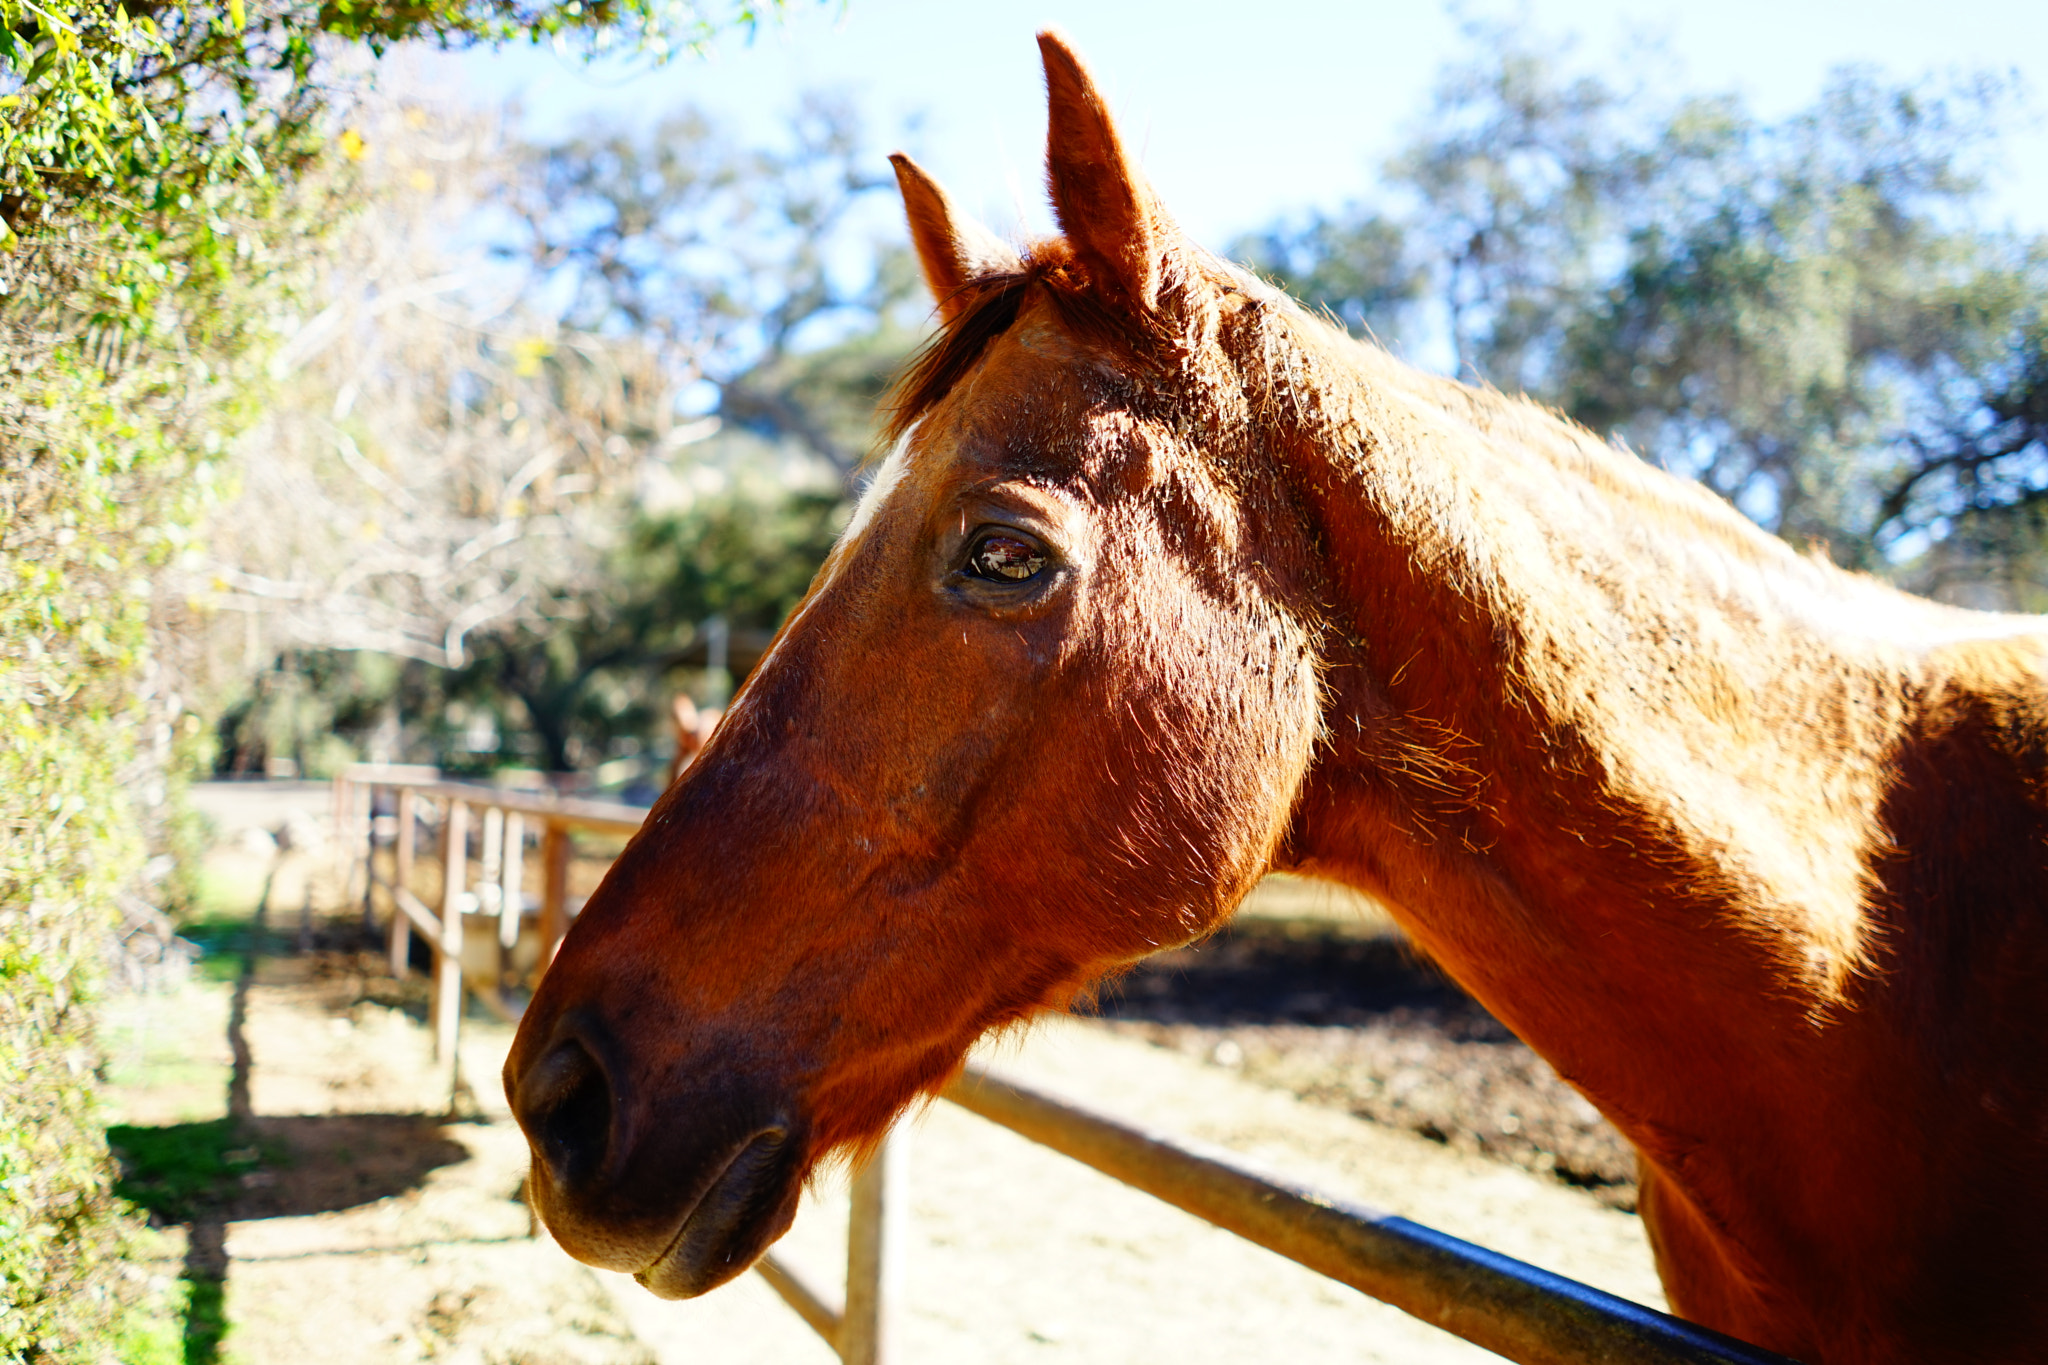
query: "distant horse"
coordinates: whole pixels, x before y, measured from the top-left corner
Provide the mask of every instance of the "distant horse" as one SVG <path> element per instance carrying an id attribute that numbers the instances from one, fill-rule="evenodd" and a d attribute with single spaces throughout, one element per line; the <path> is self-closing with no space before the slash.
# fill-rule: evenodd
<path id="1" fill-rule="evenodd" d="M 719 708 L 699 708 L 688 695 L 677 694 L 671 700 L 670 719 L 674 747 L 668 771 L 668 784 L 672 785 L 703 748 L 722 716 Z"/>
<path id="2" fill-rule="evenodd" d="M 1798 555 L 1698 488 L 1662 474 L 1529 403 L 1420 374 L 1332 329 L 1182 237 L 1139 177 L 1093 84 L 1061 41 L 1045 36 L 1051 196 L 1065 237 L 1015 251 L 965 219 L 913 163 L 895 158 L 914 241 L 945 325 L 900 385 L 891 452 L 809 593 L 697 762 L 662 799 L 570 934 L 525 1018 L 505 1079 L 532 1146 L 537 1206 L 566 1249 L 672 1297 L 698 1294 L 741 1272 L 790 1222 L 804 1177 L 829 1153 L 860 1154 L 906 1106 L 942 1086 L 980 1036 L 1069 1003 L 1091 982 L 1218 927 L 1262 874 L 1278 867 L 1354 885 L 1387 902 L 1413 940 L 1602 1109 L 1640 1150 L 1644 1216 L 1674 1309 L 1724 1332 L 1819 1363 L 2048 1361 L 2048 621 L 1953 611 Z"/>

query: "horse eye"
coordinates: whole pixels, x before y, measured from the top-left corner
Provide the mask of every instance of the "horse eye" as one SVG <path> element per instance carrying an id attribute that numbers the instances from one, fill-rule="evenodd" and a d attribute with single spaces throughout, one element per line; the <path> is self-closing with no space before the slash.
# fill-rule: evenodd
<path id="1" fill-rule="evenodd" d="M 975 542 L 968 558 L 968 569 L 977 576 L 995 581 L 1024 581 L 1036 576 L 1044 567 L 1047 558 L 1039 548 L 1018 536 L 998 532 L 985 535 Z"/>

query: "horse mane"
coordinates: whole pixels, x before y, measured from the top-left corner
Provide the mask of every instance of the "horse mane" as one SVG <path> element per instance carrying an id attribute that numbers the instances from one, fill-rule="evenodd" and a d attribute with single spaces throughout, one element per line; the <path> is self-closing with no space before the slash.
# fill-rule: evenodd
<path id="1" fill-rule="evenodd" d="M 1420 371 L 1374 342 L 1364 342 L 1307 311 L 1284 293 L 1217 259 L 1202 260 L 1211 283 L 1252 303 L 1264 342 L 1276 341 L 1323 369 L 1369 381 L 1399 407 L 1430 412 L 1486 437 L 1509 440 L 1635 501 L 1675 502 L 1693 517 L 1718 526 L 1754 550 L 1761 543 L 1784 548 L 1719 499 L 1688 482 L 1666 480 L 1561 414 L 1529 399 Z M 1101 344 L 1143 369 L 1159 369 L 1163 358 L 1185 354 L 1184 341 L 1162 322 L 1104 306 L 1062 238 L 1030 244 L 1018 269 L 980 275 L 964 283 L 946 302 L 962 306 L 906 363 L 881 404 L 884 423 L 880 448 L 891 448 L 919 418 L 951 393 L 995 340 L 1013 325 L 1034 289 L 1052 302 L 1062 322 L 1082 339 Z M 1255 389 L 1254 404 L 1265 412 L 1290 404 L 1289 384 L 1275 382 L 1275 370 L 1290 366 L 1252 363 L 1239 356 L 1241 379 Z"/>
<path id="2" fill-rule="evenodd" d="M 1631 507 L 1638 516 L 1770 581 L 1757 584 L 1767 597 L 1861 598 L 1873 592 L 1910 619 L 1925 607 L 1862 575 L 1845 573 L 1827 560 L 1823 547 L 1807 556 L 1759 527 L 1719 496 L 1691 480 L 1673 477 L 1537 400 L 1419 370 L 1372 340 L 1362 341 L 1246 271 L 1196 249 L 1181 265 L 1230 302 L 1221 312 L 1205 309 L 1212 331 L 1254 410 L 1322 430 L 1331 448 L 1364 451 L 1377 445 L 1371 427 L 1401 428 L 1417 439 L 1440 434 L 1446 451 L 1480 445 L 1514 448 L 1565 478 Z M 962 306 L 907 363 L 884 400 L 881 449 L 893 448 L 915 422 L 957 387 L 996 339 L 1012 328 L 1033 293 L 1050 301 L 1063 325 L 1079 339 L 1109 349 L 1124 373 L 1139 379 L 1217 355 L 1160 316 L 1105 306 L 1066 240 L 1051 237 L 1028 245 L 1019 269 L 982 274 L 964 283 L 948 301 Z"/>
<path id="3" fill-rule="evenodd" d="M 1421 370 L 1372 339 L 1361 339 L 1301 306 L 1296 300 L 1225 266 L 1240 287 L 1257 291 L 1265 363 L 1243 366 L 1254 385 L 1272 390 L 1275 347 L 1284 353 L 1278 361 L 1297 370 L 1304 359 L 1319 372 L 1311 381 L 1325 392 L 1339 385 L 1362 385 L 1371 390 L 1382 421 L 1408 428 L 1434 428 L 1450 447 L 1480 443 L 1514 449 L 1627 505 L 1665 528 L 1699 539 L 1741 560 L 1807 579 L 1844 576 L 1820 554 L 1810 558 L 1765 530 L 1705 486 L 1659 468 L 1616 441 L 1608 441 L 1559 410 L 1531 398 Z M 1360 425 L 1360 414 L 1352 412 L 1348 424 Z"/>

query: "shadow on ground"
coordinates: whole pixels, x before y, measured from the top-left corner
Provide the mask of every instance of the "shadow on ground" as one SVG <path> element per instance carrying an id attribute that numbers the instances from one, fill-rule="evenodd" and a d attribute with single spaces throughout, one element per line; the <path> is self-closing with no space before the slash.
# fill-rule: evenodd
<path id="1" fill-rule="evenodd" d="M 417 1189 L 433 1170 L 471 1159 L 469 1150 L 443 1135 L 448 1115 L 343 1113 L 295 1116 L 258 1115 L 251 1104 L 252 1051 L 247 1034 L 249 998 L 260 960 L 270 946 L 269 917 L 282 855 L 270 864 L 251 917 L 194 921 L 185 930 L 205 951 L 201 968 L 209 977 L 234 980 L 226 1032 L 232 1063 L 224 1118 L 156 1126 L 120 1125 L 107 1128 L 107 1140 L 122 1165 L 117 1191 L 159 1223 L 187 1225 L 183 1351 L 185 1365 L 215 1365 L 226 1330 L 225 1297 L 229 1266 L 225 1235 L 230 1222 L 306 1215 L 343 1210 Z M 314 936 L 310 897 L 300 923 L 299 945 L 303 951 Z"/>
<path id="2" fill-rule="evenodd" d="M 118 1192 L 164 1224 L 210 1219 L 226 1222 L 337 1211 L 417 1189 L 431 1171 L 469 1159 L 468 1150 L 440 1133 L 446 1116 L 351 1113 L 310 1116 L 230 1118 L 154 1127 L 124 1126 L 110 1128 L 107 1135 L 124 1168 Z"/>
<path id="3" fill-rule="evenodd" d="M 106 1133 L 123 1169 L 117 1192 L 150 1214 L 155 1224 L 185 1224 L 188 1232 L 182 1338 L 184 1365 L 214 1365 L 226 1330 L 225 1294 L 229 1265 L 225 1233 L 230 1222 L 303 1215 L 342 1210 L 416 1189 L 433 1170 L 469 1159 L 469 1151 L 441 1134 L 446 1116 L 406 1114 L 339 1114 L 312 1116 L 247 1116 L 169 1125 L 110 1127 Z"/>
<path id="4" fill-rule="evenodd" d="M 1368 1024 L 1397 1010 L 1431 1012 L 1442 1028 L 1472 1040 L 1507 1041 L 1513 1036 L 1399 935 L 1358 931 L 1351 926 L 1326 920 L 1242 919 L 1202 943 L 1153 955 L 1103 992 L 1096 1009 L 1104 1018 L 1208 1026 L 1291 1024 L 1354 1026 Z"/>
<path id="5" fill-rule="evenodd" d="M 1303 1098 L 1581 1186 L 1613 1207 L 1633 1208 L 1636 1194 L 1634 1150 L 1553 1069 L 1394 932 L 1339 921 L 1244 917 L 1203 943 L 1153 956 L 1101 990 L 1092 1011 L 1113 1028 L 1201 1058 Z"/>

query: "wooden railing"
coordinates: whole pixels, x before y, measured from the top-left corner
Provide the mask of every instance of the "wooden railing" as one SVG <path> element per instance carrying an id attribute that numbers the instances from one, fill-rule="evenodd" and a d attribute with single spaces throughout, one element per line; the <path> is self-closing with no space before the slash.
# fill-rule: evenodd
<path id="1" fill-rule="evenodd" d="M 1794 1365 L 1778 1356 L 1396 1216 L 1360 1207 L 1260 1173 L 1224 1152 L 1205 1151 L 1077 1106 L 986 1071 L 970 1067 L 942 1093 L 952 1103 L 1501 1356 L 1529 1365 Z M 543 968 L 568 925 L 569 831 L 580 828 L 630 834 L 646 815 L 640 808 L 439 780 L 432 770 L 361 766 L 336 781 L 336 815 L 344 846 L 360 850 L 366 913 L 377 889 L 387 893 L 393 971 L 403 974 L 410 933 L 417 931 L 434 947 L 436 1055 L 453 1071 L 464 987 L 460 966 L 463 913 L 497 914 L 507 943 L 524 911 L 521 861 L 529 825 L 539 831 L 544 887 L 538 908 Z M 853 1183 L 845 1296 L 838 1300 L 774 1255 L 764 1256 L 755 1269 L 850 1365 L 884 1365 L 892 1356 L 896 1295 L 893 1291 L 903 1205 L 903 1144 L 887 1140 Z M 409 889 L 416 826 L 430 805 L 440 813 L 443 878 L 438 907 L 429 909 Z M 393 873 L 385 878 L 376 867 L 381 832 L 372 814 L 378 788 L 396 792 Z M 479 857 L 489 895 L 466 891 L 470 809 L 483 811 Z"/>
<path id="2" fill-rule="evenodd" d="M 348 898 L 361 897 L 366 927 L 375 925 L 382 896 L 391 972 L 405 978 L 414 934 L 426 941 L 432 956 L 434 1054 L 453 1098 L 460 1085 L 459 1032 L 467 995 L 473 994 L 501 1017 L 517 1017 L 492 984 L 467 981 L 462 970 L 466 916 L 496 918 L 501 946 L 510 947 L 525 930 L 524 859 L 528 838 L 538 841 L 542 887 L 537 906 L 540 969 L 550 962 L 574 912 L 568 888 L 574 830 L 631 835 L 646 817 L 644 808 L 512 788 L 444 781 L 433 767 L 353 765 L 334 781 L 334 816 Z M 886 1360 L 894 1224 L 901 1216 L 901 1199 L 890 1194 L 900 1184 L 901 1144 L 887 1141 L 854 1181 L 844 1297 L 814 1287 L 798 1270 L 767 1254 L 755 1269 L 851 1365 L 879 1365 Z M 437 829 L 442 875 L 436 906 L 426 905 L 412 887 L 421 825 Z M 469 846 L 473 827 L 478 837 L 478 875 L 471 889 Z M 391 851 L 389 874 L 378 867 L 382 849 Z M 380 793 L 391 810 L 379 814 Z"/>
<path id="3" fill-rule="evenodd" d="M 510 950 L 525 929 L 524 860 L 529 839 L 536 841 L 542 872 L 538 904 L 539 966 L 544 969 L 566 931 L 572 911 L 567 888 L 574 830 L 631 835 L 645 819 L 645 808 L 512 788 L 443 781 L 435 769 L 392 765 L 355 765 L 336 778 L 334 803 L 339 846 L 347 851 L 346 894 L 361 896 L 367 922 L 376 916 L 376 893 L 382 892 L 390 905 L 387 942 L 393 975 L 407 974 L 412 935 L 418 934 L 432 950 L 432 1019 L 436 1061 L 446 1069 L 451 1089 L 458 1083 L 458 1043 L 466 993 L 473 993 L 500 1016 L 517 1017 L 493 986 L 466 981 L 462 969 L 466 915 L 497 919 L 500 945 Z M 412 888 L 421 825 L 437 826 L 441 875 L 437 905 L 427 906 Z M 468 866 L 472 813 L 477 817 L 479 864 L 473 886 Z M 379 791 L 392 794 L 390 815 L 376 813 Z M 392 849 L 390 874 L 379 870 L 378 850 Z"/>

